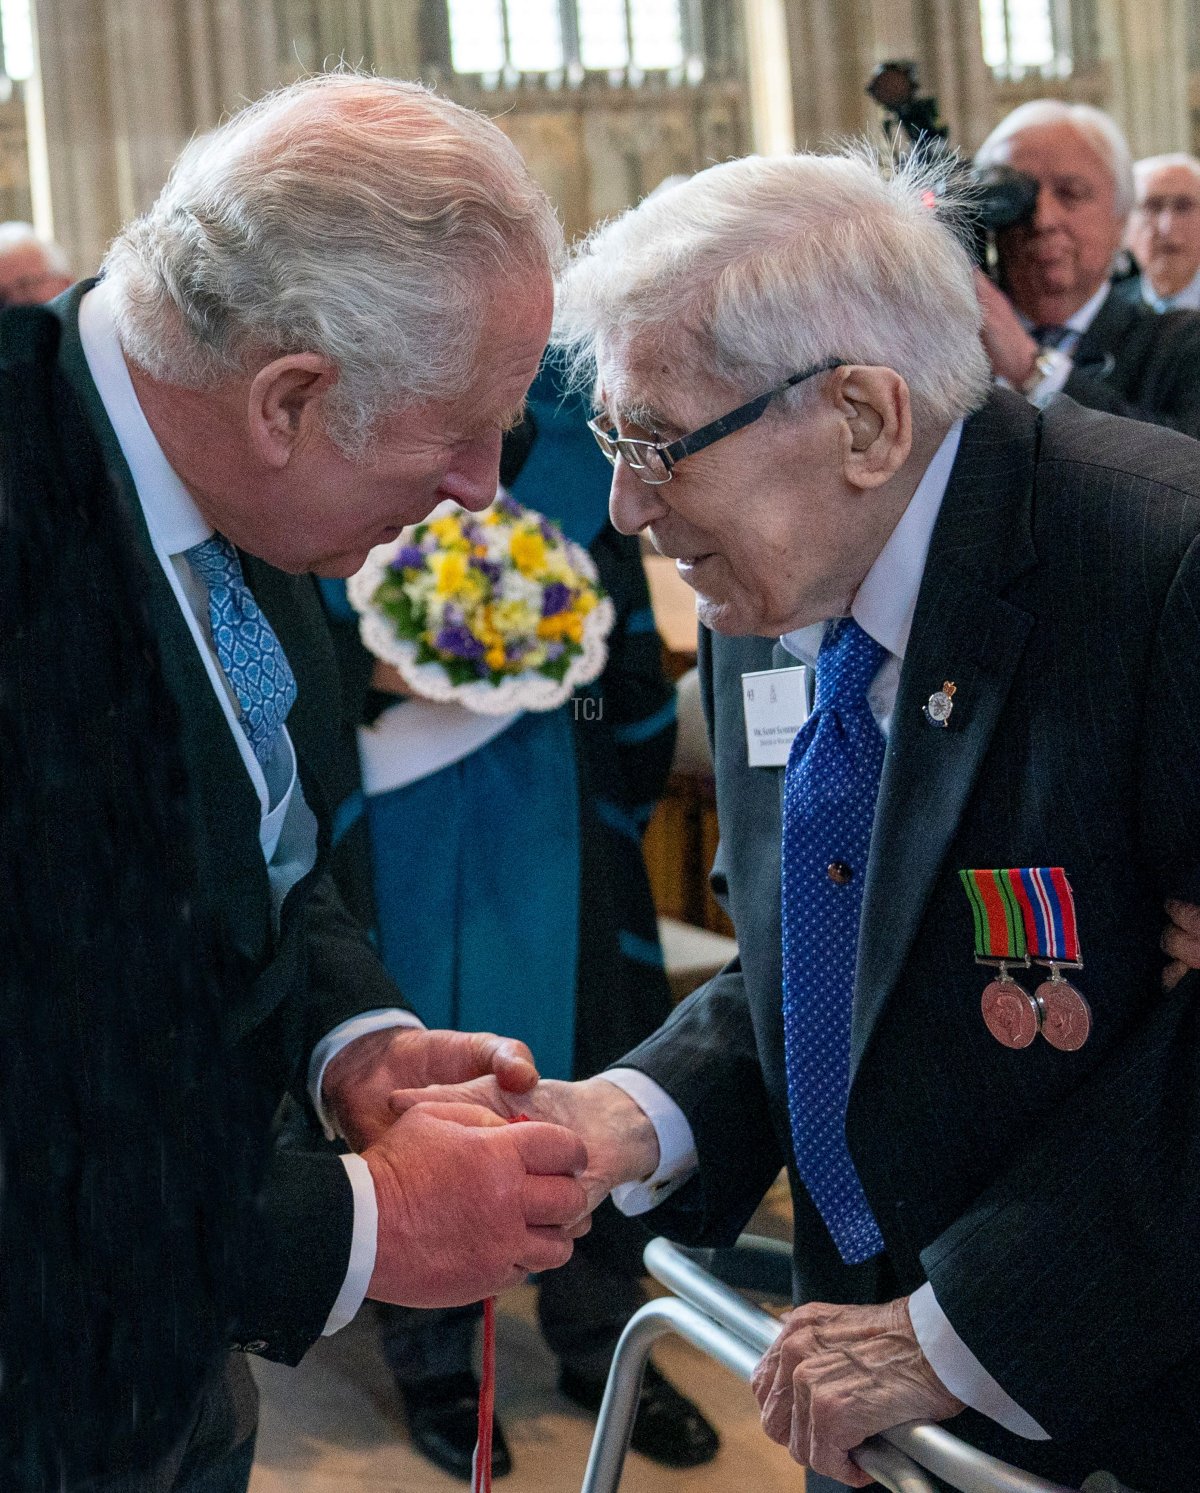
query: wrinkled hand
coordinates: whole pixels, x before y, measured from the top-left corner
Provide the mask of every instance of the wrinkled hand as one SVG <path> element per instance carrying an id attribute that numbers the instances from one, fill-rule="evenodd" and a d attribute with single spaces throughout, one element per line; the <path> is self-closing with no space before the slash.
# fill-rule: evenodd
<path id="1" fill-rule="evenodd" d="M 576 1133 L 587 1146 L 588 1165 L 580 1179 L 587 1192 L 589 1208 L 595 1208 L 616 1185 L 649 1177 L 658 1166 L 659 1148 L 656 1134 L 644 1111 L 624 1091 L 600 1077 L 573 1083 L 544 1079 L 527 1092 L 518 1094 L 504 1089 L 491 1077 L 450 1088 L 400 1091 L 391 1096 L 392 1111 L 398 1115 L 425 1101 L 468 1103 L 505 1119 L 519 1114 L 560 1125 Z"/>
<path id="2" fill-rule="evenodd" d="M 1036 341 L 1024 327 L 1007 296 L 981 271 L 975 270 L 976 293 L 984 316 L 981 337 L 996 376 L 1005 378 L 1014 388 L 1020 390 L 1033 372 L 1039 349 Z"/>
<path id="3" fill-rule="evenodd" d="M 578 1137 L 558 1127 L 539 1123 L 511 1125 L 475 1105 L 418 1105 L 398 1120 L 363 1153 L 374 1182 L 379 1214 L 376 1261 L 367 1295 L 373 1299 L 416 1307 L 449 1307 L 476 1301 L 520 1283 L 528 1273 L 562 1266 L 571 1256 L 574 1240 L 590 1227 L 585 1190 L 578 1179 L 586 1164 L 586 1150 Z"/>
<path id="4" fill-rule="evenodd" d="M 1193 969 L 1200 968 L 1200 907 L 1174 899 L 1169 899 L 1164 906 L 1170 921 L 1161 938 L 1161 947 L 1171 960 L 1162 973 L 1163 989 L 1171 991 L 1182 977 Z"/>
<path id="5" fill-rule="evenodd" d="M 502 1088 L 518 1093 L 528 1090 L 539 1077 L 529 1048 L 522 1042 L 489 1034 L 401 1027 L 370 1033 L 348 1044 L 330 1062 L 324 1073 L 321 1095 L 340 1132 L 354 1150 L 361 1151 L 391 1126 L 397 1117 L 387 1102 L 395 1089 L 421 1089 L 429 1085 L 453 1085 L 490 1073 Z"/>
<path id="6" fill-rule="evenodd" d="M 807 1305 L 785 1315 L 783 1332 L 757 1367 L 751 1384 L 762 1413 L 762 1425 L 769 1438 L 787 1448 L 795 1461 L 837 1481 L 859 1488 L 873 1481 L 847 1455 L 870 1436 L 911 1420 L 943 1420 L 965 1408 L 939 1381 L 918 1346 L 904 1298 L 876 1306 Z"/>

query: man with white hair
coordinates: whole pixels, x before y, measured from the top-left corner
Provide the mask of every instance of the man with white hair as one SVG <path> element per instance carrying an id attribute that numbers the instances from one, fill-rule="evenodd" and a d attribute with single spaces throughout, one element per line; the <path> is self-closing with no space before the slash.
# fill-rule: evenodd
<path id="1" fill-rule="evenodd" d="M 58 244 L 39 235 L 31 224 L 18 221 L 0 222 L 0 309 L 8 306 L 41 304 L 49 301 L 67 289 L 72 283 L 67 256 Z"/>
<path id="2" fill-rule="evenodd" d="M 5 366 L 36 378 L 57 363 L 96 435 L 127 514 L 167 682 L 178 704 L 206 905 L 195 916 L 218 927 L 244 980 L 228 992 L 225 1031 L 254 1074 L 261 1131 L 231 1137 L 231 1147 L 265 1147 L 268 1121 L 290 1091 L 351 1147 L 350 1155 L 277 1152 L 259 1204 L 255 1234 L 229 1264 L 241 1309 L 230 1333 L 242 1349 L 289 1363 L 350 1320 L 365 1297 L 414 1306 L 454 1306 L 491 1294 L 568 1258 L 584 1212 L 581 1142 L 552 1125 L 461 1127 L 435 1111 L 397 1123 L 386 1102 L 393 1087 L 491 1073 L 516 1090 L 537 1077 L 525 1045 L 482 1034 L 426 1031 L 408 1011 L 363 934 L 347 917 L 327 873 L 332 726 L 339 682 L 310 572 L 346 577 L 371 549 L 449 498 L 478 511 L 495 497 L 502 432 L 518 417 L 548 336 L 559 231 L 552 209 L 511 144 L 491 123 L 412 84 L 345 74 L 310 79 L 251 106 L 185 151 L 156 204 L 115 239 L 99 283 L 87 281 L 46 309 L 11 310 L 0 323 Z M 218 1493 L 245 1487 L 253 1450 L 254 1389 L 241 1352 L 212 1384 L 189 1439 L 155 1467 L 112 1468 L 112 1488 Z M 187 1332 L 192 1304 L 180 1301 L 178 1331 Z"/>
<path id="3" fill-rule="evenodd" d="M 1200 310 L 1200 161 L 1188 154 L 1178 153 L 1143 159 L 1134 166 L 1136 200 L 1126 242 L 1140 269 L 1140 292 L 1147 305 L 1159 312 L 1175 309 Z"/>
<path id="4" fill-rule="evenodd" d="M 1131 157 L 1123 135 L 1109 116 L 1088 105 L 1038 99 L 1017 107 L 986 139 L 975 157 L 978 166 L 1006 165 L 1032 176 L 1039 186 L 1031 220 L 998 233 L 999 288 L 980 274 L 977 281 L 984 310 L 983 339 L 995 373 L 1040 408 L 1061 390 L 1084 405 L 1200 435 L 1200 319 L 1182 315 L 1158 319 L 1133 296 L 1115 293 L 1110 278 L 1135 198 Z"/>
<path id="5" fill-rule="evenodd" d="M 702 690 L 714 756 L 721 837 L 712 880 L 735 922 L 740 955 L 615 1068 L 580 1085 L 542 1084 L 520 1108 L 579 1128 L 589 1145 L 589 1187 L 687 1244 L 730 1245 L 785 1164 L 794 1199 L 795 1310 L 754 1380 L 766 1431 L 809 1468 L 809 1492 L 869 1482 L 849 1453 L 866 1438 L 903 1421 L 941 1419 L 996 1455 L 1074 1485 L 1101 1466 L 1146 1493 L 1187 1486 L 1200 1457 L 1196 1420 L 1200 1117 L 1194 976 L 1164 975 L 1158 925 L 1162 898 L 1200 893 L 1200 471 L 1191 439 L 1057 400 L 1044 411 L 991 383 L 969 257 L 925 204 L 931 180 L 918 163 L 886 178 L 867 160 L 801 155 L 717 165 L 601 229 L 577 253 L 560 285 L 558 338 L 596 363 L 596 437 L 614 464 L 610 514 L 623 532 L 646 531 L 698 594 Z M 513 1106 L 486 1078 L 452 1092 L 507 1114 Z"/>

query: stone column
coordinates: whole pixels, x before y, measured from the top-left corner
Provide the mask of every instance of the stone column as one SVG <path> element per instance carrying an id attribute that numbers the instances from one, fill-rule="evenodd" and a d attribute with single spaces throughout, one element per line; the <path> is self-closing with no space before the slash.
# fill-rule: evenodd
<path id="1" fill-rule="evenodd" d="M 792 72 L 787 23 L 783 0 L 744 0 L 743 11 L 746 42 L 746 65 L 752 136 L 755 151 L 762 154 L 788 153 L 796 146 L 792 93 Z"/>
<path id="2" fill-rule="evenodd" d="M 1186 0 L 1099 0 L 1097 15 L 1101 52 L 1109 65 L 1111 84 L 1108 107 L 1125 131 L 1135 158 L 1172 151 L 1191 149 L 1188 84 Z"/>

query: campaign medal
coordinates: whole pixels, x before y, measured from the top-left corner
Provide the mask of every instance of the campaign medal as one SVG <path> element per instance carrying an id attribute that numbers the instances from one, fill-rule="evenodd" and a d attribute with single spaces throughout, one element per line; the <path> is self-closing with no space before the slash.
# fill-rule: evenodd
<path id="1" fill-rule="evenodd" d="M 1014 886 L 1026 928 L 1028 950 L 1033 959 L 1049 969 L 1049 977 L 1038 986 L 1034 996 L 1040 1008 L 1042 1036 L 1056 1049 L 1066 1052 L 1078 1051 L 1087 1041 L 1091 1030 L 1091 1009 L 1081 992 L 1062 975 L 1061 970 L 1082 968 L 1074 901 L 1070 884 L 1062 868 L 1021 868 Z"/>
<path id="2" fill-rule="evenodd" d="M 981 1008 L 984 1022 L 991 1035 L 1004 1046 L 1013 1050 L 1027 1047 L 1034 1041 L 1041 1023 L 1041 1006 L 1009 973 L 1009 966 L 1015 964 L 1029 967 L 1024 919 L 1009 878 L 1013 873 L 1002 870 L 971 869 L 959 873 L 972 908 L 975 934 L 975 959 L 978 964 L 994 966 L 998 972 L 982 993 Z"/>

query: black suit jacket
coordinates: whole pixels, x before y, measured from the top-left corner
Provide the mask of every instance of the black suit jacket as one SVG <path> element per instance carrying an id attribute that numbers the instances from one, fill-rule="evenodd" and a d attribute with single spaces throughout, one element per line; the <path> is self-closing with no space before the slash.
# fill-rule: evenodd
<path id="1" fill-rule="evenodd" d="M 691 1119 L 700 1171 L 647 1220 L 688 1242 L 731 1243 L 782 1163 L 792 1172 L 797 1299 L 857 1301 L 910 1292 L 929 1279 L 948 1318 L 985 1367 L 1054 1438 L 1026 1443 L 968 1411 L 961 1432 L 1005 1458 L 1067 1481 L 1104 1466 L 1144 1493 L 1187 1486 L 1200 1457 L 1200 1024 L 1194 975 L 1167 997 L 1160 991 L 1162 898 L 1200 896 L 1200 461 L 1190 440 L 1058 400 L 1043 415 L 1000 391 L 968 422 L 932 542 L 899 686 L 867 871 L 853 1013 L 848 1142 L 886 1243 L 886 1266 L 844 1267 L 794 1171 L 787 1114 L 781 1019 L 779 844 L 782 770 L 747 767 L 740 674 L 793 661 L 770 640 L 703 637 L 701 666 L 715 756 L 721 841 L 713 877 L 736 922 L 741 958 L 678 1010 L 664 1028 L 624 1060 L 658 1080 Z M 1042 1040 L 1018 1053 L 998 1046 L 981 1021 L 971 919 L 959 868 L 1062 864 L 1075 890 L 1094 1034 L 1079 1053 L 1059 1053 Z M 949 727 L 932 728 L 921 707 L 946 679 L 958 685 Z"/>
<path id="2" fill-rule="evenodd" d="M 1075 365 L 1063 391 L 1084 406 L 1176 429 L 1193 436 L 1200 436 L 1200 313 L 1184 310 L 1155 313 L 1142 299 L 1137 278 L 1114 282 L 1107 298 L 1073 353 Z"/>
<path id="3" fill-rule="evenodd" d="M 361 929 L 349 919 L 327 872 L 330 796 L 325 785 L 334 778 L 339 680 L 322 612 L 310 577 L 292 577 L 243 553 L 245 578 L 284 648 L 297 680 L 298 694 L 287 723 L 297 754 L 303 795 L 320 822 L 316 863 L 284 901 L 278 933 L 272 927 L 268 878 L 259 840 L 260 806 L 182 612 L 153 551 L 130 474 L 85 363 L 78 333 L 78 307 L 86 282 L 43 310 L 11 314 L 4 327 L 9 359 L 37 356 L 36 318 L 54 315 L 60 326 L 58 370 L 76 390 L 118 493 L 125 501 L 145 575 L 147 611 L 182 724 L 200 878 L 239 968 L 223 1013 L 224 1041 L 244 1058 L 256 1082 L 255 1104 L 267 1124 L 287 1092 L 305 1104 L 306 1068 L 315 1045 L 333 1026 L 364 1010 L 404 1004 Z M 240 1308 L 233 1332 L 236 1346 L 294 1364 L 320 1334 L 346 1275 L 353 1222 L 353 1198 L 344 1167 L 335 1154 L 280 1151 L 273 1156 L 250 1237 L 234 1263 Z"/>

